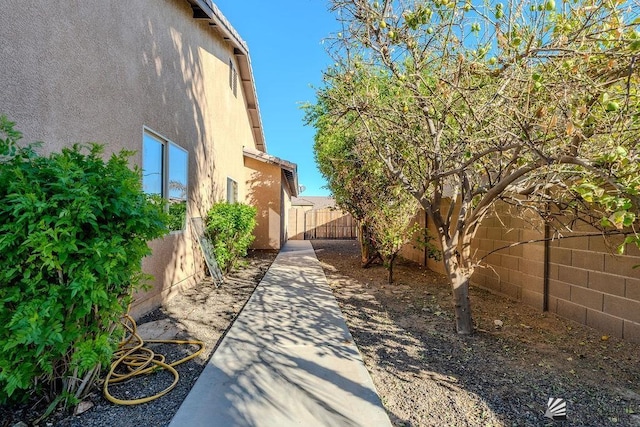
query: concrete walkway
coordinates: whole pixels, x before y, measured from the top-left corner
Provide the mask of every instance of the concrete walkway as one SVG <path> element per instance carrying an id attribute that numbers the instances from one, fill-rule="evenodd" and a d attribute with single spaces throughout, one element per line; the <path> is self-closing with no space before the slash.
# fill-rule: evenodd
<path id="1" fill-rule="evenodd" d="M 288 241 L 212 357 L 172 421 L 169 427 L 230 426 L 344 426 L 391 427 L 390 422 L 346 325 L 343 316 L 331 291 L 310 243 L 306 241 Z"/>

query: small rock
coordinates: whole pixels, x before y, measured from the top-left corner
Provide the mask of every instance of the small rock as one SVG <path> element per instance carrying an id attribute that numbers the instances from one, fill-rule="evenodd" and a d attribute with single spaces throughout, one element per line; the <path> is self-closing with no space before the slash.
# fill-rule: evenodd
<path id="1" fill-rule="evenodd" d="M 503 322 L 500 320 L 494 320 L 494 324 L 496 329 L 499 329 L 503 327 Z"/>
<path id="2" fill-rule="evenodd" d="M 619 392 L 623 399 L 634 401 L 632 400 L 639 401 L 640 403 L 640 394 L 637 393 L 629 389 L 623 388 L 618 388 L 617 391 Z M 638 418 L 640 418 L 640 415 L 638 415 Z"/>
<path id="3" fill-rule="evenodd" d="M 11 427 L 28 427 L 28 425 L 22 421 L 20 421 L 16 423 Z"/>
<path id="4" fill-rule="evenodd" d="M 86 401 L 81 401 L 76 408 L 74 412 L 75 415 L 79 415 L 87 411 L 93 407 L 94 405 L 91 401 L 85 400 Z"/>

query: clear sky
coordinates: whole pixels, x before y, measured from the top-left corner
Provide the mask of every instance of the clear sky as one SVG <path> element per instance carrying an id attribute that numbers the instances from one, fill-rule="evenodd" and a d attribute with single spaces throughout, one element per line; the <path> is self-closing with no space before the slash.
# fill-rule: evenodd
<path id="1" fill-rule="evenodd" d="M 249 47 L 268 153 L 298 164 L 299 184 L 307 187 L 302 196 L 329 195 L 328 190 L 324 189 L 325 182 L 316 167 L 313 155 L 313 143 L 314 129 L 303 124 L 304 113 L 300 108 L 302 103 L 315 101 L 315 92 L 313 88 L 321 85 L 323 71 L 331 61 L 321 41 L 338 32 L 338 22 L 328 10 L 328 0 L 212 0 L 247 43 Z"/>

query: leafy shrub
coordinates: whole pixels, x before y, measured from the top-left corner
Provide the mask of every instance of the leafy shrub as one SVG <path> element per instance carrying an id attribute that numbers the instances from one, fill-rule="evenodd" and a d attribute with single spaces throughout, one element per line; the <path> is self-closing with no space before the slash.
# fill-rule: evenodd
<path id="1" fill-rule="evenodd" d="M 145 241 L 164 235 L 166 217 L 161 204 L 151 202 L 142 191 L 140 171 L 128 168 L 129 152 L 121 152 L 104 162 L 100 145 L 76 146 L 48 156 L 36 156 L 31 148 L 18 148 L 17 141 L 22 137 L 3 116 L 0 120 L 0 277 L 0 384 L 0 403 L 23 399 L 30 393 L 47 390 L 69 402 L 79 398 L 110 358 L 119 338 L 114 336 L 115 325 L 128 306 L 132 289 L 140 285 L 146 277 L 141 270 L 141 259 L 151 253 Z"/>
<path id="2" fill-rule="evenodd" d="M 226 273 L 237 266 L 238 261 L 240 257 L 246 256 L 247 250 L 254 240 L 253 231 L 256 225 L 256 208 L 242 203 L 235 203 L 231 204 L 224 202 L 216 203 L 208 213 L 206 224 L 206 234 L 210 238 L 213 245 L 214 255 L 222 271 Z"/>

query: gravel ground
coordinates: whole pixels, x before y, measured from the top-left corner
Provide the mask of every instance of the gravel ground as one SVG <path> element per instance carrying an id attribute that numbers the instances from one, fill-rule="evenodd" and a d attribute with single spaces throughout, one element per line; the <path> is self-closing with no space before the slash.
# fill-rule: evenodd
<path id="1" fill-rule="evenodd" d="M 395 426 L 640 426 L 640 345 L 602 336 L 598 331 L 475 288 L 471 292 L 477 333 L 469 337 L 461 337 L 454 333 L 450 290 L 443 277 L 411 263 L 399 264 L 395 271 L 396 283 L 388 286 L 382 266 L 360 269 L 358 245 L 353 241 L 313 241 L 314 248 L 384 404 Z M 140 324 L 165 319 L 180 330 L 179 337 L 199 339 L 206 342 L 206 351 L 197 358 L 178 367 L 181 378 L 178 387 L 165 396 L 152 402 L 134 406 L 120 406 L 108 403 L 97 390 L 88 399 L 94 406 L 79 417 L 58 413 L 42 426 L 164 426 L 168 424 L 200 373 L 215 347 L 275 257 L 273 253 L 252 253 L 247 268 L 233 275 L 220 289 L 207 282 L 172 299 L 168 304 L 140 320 Z M 146 377 L 142 382 L 130 382 L 112 391 L 115 395 L 131 398 L 161 388 L 170 378 L 162 373 Z M 0 408 L 0 427 L 11 427 L 21 420 L 27 422 L 36 418 L 31 407 Z M 548 397 L 564 398 L 567 402 L 567 421 L 552 421 L 544 417 Z M 164 348 L 170 360 L 184 350 Z M 502 321 L 502 327 L 496 329 L 495 320 Z"/>
<path id="2" fill-rule="evenodd" d="M 166 395 L 147 403 L 131 406 L 123 406 L 112 404 L 103 397 L 101 390 L 96 390 L 85 399 L 94 407 L 76 417 L 60 410 L 40 425 L 50 427 L 117 427 L 166 426 L 170 421 L 204 368 L 218 342 L 236 317 L 275 258 L 276 253 L 265 251 L 252 251 L 248 256 L 244 267 L 228 276 L 222 286 L 217 287 L 210 282 L 205 282 L 176 296 L 163 306 L 138 320 L 138 327 L 142 328 L 149 322 L 163 321 L 177 331 L 176 339 L 190 339 L 204 341 L 206 350 L 196 358 L 175 367 L 180 376 L 178 385 Z M 163 370 L 112 388 L 111 392 L 116 398 L 130 399 L 148 396 L 166 388 L 173 380 L 173 376 Z M 39 406 L 25 406 L 9 408 L 0 406 L 0 427 L 11 427 L 21 421 L 28 425 L 44 410 Z M 169 362 L 183 357 L 198 347 L 163 345 L 154 345 L 154 352 L 164 354 Z"/>
<path id="3" fill-rule="evenodd" d="M 575 426 L 640 426 L 640 345 L 604 336 L 598 331 L 475 288 L 471 290 L 472 306 L 477 332 L 471 337 L 459 337 L 453 330 L 454 320 L 449 287 L 444 277 L 411 263 L 400 264 L 394 272 L 396 280 L 393 285 L 386 284 L 386 275 L 381 266 L 364 269 L 360 268 L 359 248 L 354 241 L 313 241 L 314 248 L 384 404 L 395 426 L 537 426 L 552 425 Z M 567 403 L 567 421 L 553 421 L 544 417 L 548 397 L 564 398 Z M 503 326 L 496 330 L 494 320 L 500 320 Z"/>

